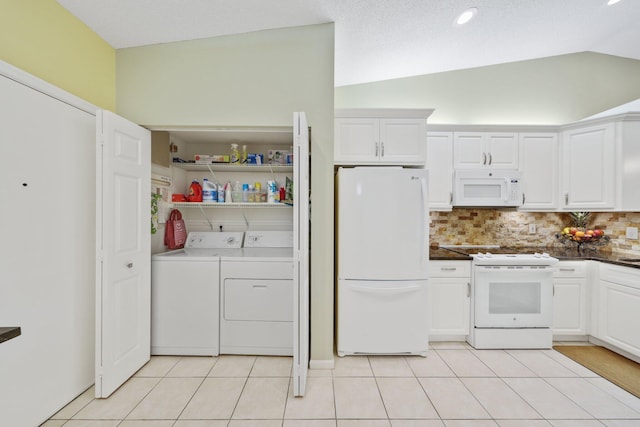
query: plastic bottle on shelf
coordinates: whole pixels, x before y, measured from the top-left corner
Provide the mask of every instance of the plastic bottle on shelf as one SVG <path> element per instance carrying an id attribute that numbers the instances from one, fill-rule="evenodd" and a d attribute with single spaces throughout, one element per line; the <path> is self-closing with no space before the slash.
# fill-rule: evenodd
<path id="1" fill-rule="evenodd" d="M 236 181 L 232 191 L 232 200 L 235 204 L 236 203 L 242 202 L 242 189 L 241 185 L 239 181 Z"/>
<path id="2" fill-rule="evenodd" d="M 224 193 L 224 199 L 225 203 L 230 203 L 233 201 L 232 198 L 232 187 L 230 182 L 228 182 L 225 184 Z"/>
<path id="3" fill-rule="evenodd" d="M 231 143 L 231 150 L 230 163 L 236 165 L 240 163 L 240 154 L 238 148 L 238 144 L 233 143 L 232 145 Z"/>
<path id="4" fill-rule="evenodd" d="M 206 178 L 204 177 L 202 187 L 202 202 L 216 203 L 218 202 L 217 187 L 216 183 L 211 182 Z"/>
<path id="5" fill-rule="evenodd" d="M 247 147 L 248 146 L 244 145 L 242 147 L 242 153 L 241 162 L 242 164 L 246 164 L 247 162 Z"/>
<path id="6" fill-rule="evenodd" d="M 198 181 L 194 179 L 189 188 L 187 199 L 190 202 L 202 202 L 202 188 Z"/>
<path id="7" fill-rule="evenodd" d="M 222 184 L 218 184 L 217 189 L 217 199 L 218 203 L 224 203 L 225 201 L 225 190 L 223 185 Z"/>
<path id="8" fill-rule="evenodd" d="M 275 197 L 277 192 L 276 188 L 276 182 L 271 180 L 270 180 L 268 181 L 267 182 L 267 203 L 275 203 L 276 201 L 276 197 Z"/>
<path id="9" fill-rule="evenodd" d="M 242 184 L 242 202 L 248 202 L 249 194 L 249 184 Z"/>

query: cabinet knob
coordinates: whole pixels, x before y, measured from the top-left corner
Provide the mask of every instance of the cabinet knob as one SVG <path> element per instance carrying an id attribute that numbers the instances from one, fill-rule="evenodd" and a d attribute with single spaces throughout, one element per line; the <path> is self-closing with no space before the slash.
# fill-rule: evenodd
<path id="1" fill-rule="evenodd" d="M 471 291 L 471 289 L 470 282 L 467 282 L 467 297 L 470 297 Z"/>
<path id="2" fill-rule="evenodd" d="M 487 158 L 486 153 L 483 152 L 482 154 L 483 156 L 483 165 L 486 165 L 486 162 Z"/>
<path id="3" fill-rule="evenodd" d="M 380 143 L 381 147 L 381 157 L 384 157 L 384 143 L 382 142 Z"/>
<path id="4" fill-rule="evenodd" d="M 526 198 L 525 196 L 525 193 L 523 193 L 522 198 L 522 203 L 524 206 Z"/>
<path id="5" fill-rule="evenodd" d="M 492 154 L 490 153 L 488 153 L 488 164 L 491 165 L 492 163 Z"/>
<path id="6" fill-rule="evenodd" d="M 458 269 L 455 267 L 441 267 L 441 271 L 455 271 Z"/>
<path id="7" fill-rule="evenodd" d="M 130 269 L 133 268 L 133 262 L 132 264 L 131 262 L 127 264 L 126 267 Z"/>
<path id="8" fill-rule="evenodd" d="M 375 146 L 375 156 L 378 157 L 379 151 L 379 145 L 376 141 Z"/>
<path id="9" fill-rule="evenodd" d="M 567 193 L 565 193 L 565 205 L 568 205 L 569 194 Z"/>

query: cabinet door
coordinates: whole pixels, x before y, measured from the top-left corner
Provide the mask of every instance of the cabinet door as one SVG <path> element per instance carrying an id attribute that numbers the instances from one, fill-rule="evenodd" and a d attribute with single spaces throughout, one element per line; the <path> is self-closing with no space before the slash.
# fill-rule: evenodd
<path id="1" fill-rule="evenodd" d="M 637 326 L 640 322 L 640 270 L 633 268 L 601 263 L 599 263 L 598 316 L 598 338 L 636 356 L 640 356 L 640 336 Z"/>
<path id="2" fill-rule="evenodd" d="M 481 133 L 463 132 L 455 132 L 453 136 L 453 156 L 454 168 L 478 168 L 485 167 L 487 160 L 487 155 L 485 149 L 485 135 Z"/>
<path id="3" fill-rule="evenodd" d="M 430 337 L 458 335 L 468 335 L 469 331 L 470 303 L 470 284 L 468 279 L 462 278 L 436 278 L 432 277 L 429 282 L 431 307 L 430 312 Z"/>
<path id="4" fill-rule="evenodd" d="M 486 166 L 498 169 L 518 169 L 518 139 L 516 133 L 490 133 L 486 135 L 486 145 L 485 150 L 487 157 Z"/>
<path id="5" fill-rule="evenodd" d="M 429 172 L 429 206 L 430 210 L 437 210 L 448 211 L 452 209 L 453 150 L 453 134 L 450 132 L 427 132 L 427 151 L 426 166 Z"/>
<path id="6" fill-rule="evenodd" d="M 334 162 L 345 164 L 356 163 L 377 162 L 380 155 L 379 136 L 379 119 L 361 118 L 336 118 L 335 123 L 334 148 Z"/>
<path id="7" fill-rule="evenodd" d="M 558 202 L 557 197 L 559 185 L 558 176 L 558 137 L 556 133 L 521 133 L 519 137 L 519 169 L 522 173 L 523 197 L 523 204 L 520 210 L 553 210 L 557 208 Z"/>
<path id="8" fill-rule="evenodd" d="M 379 157 L 381 162 L 385 163 L 402 164 L 424 164 L 425 160 L 426 146 L 426 121 L 423 119 L 380 119 Z"/>
<path id="9" fill-rule="evenodd" d="M 637 325 L 640 324 L 640 289 L 602 280 L 600 282 L 599 338 L 603 340 L 635 355 L 640 357 L 640 336 Z"/>
<path id="10" fill-rule="evenodd" d="M 586 307 L 587 299 L 585 282 L 585 278 L 575 278 L 573 279 L 554 279 L 554 300 L 553 298 L 554 310 L 553 325 L 552 329 L 554 335 L 586 335 Z"/>
<path id="11" fill-rule="evenodd" d="M 566 131 L 562 134 L 562 160 L 563 184 L 562 207 L 567 210 L 610 209 L 615 208 L 615 181 L 614 177 L 615 153 L 614 126 L 611 122 L 604 124 Z"/>

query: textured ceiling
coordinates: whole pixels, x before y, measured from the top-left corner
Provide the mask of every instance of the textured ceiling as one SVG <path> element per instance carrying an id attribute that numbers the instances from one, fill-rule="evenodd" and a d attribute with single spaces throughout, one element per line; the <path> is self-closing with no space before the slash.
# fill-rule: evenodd
<path id="1" fill-rule="evenodd" d="M 339 86 L 454 70 L 587 51 L 598 52 L 640 60 L 640 0 L 625 0 L 608 7 L 605 0 L 323 0 L 56 0 L 115 48 L 121 48 L 320 23 L 335 22 L 335 85 Z M 457 27 L 452 24 L 459 13 L 471 6 L 479 8 L 478 16 L 466 26 Z"/>

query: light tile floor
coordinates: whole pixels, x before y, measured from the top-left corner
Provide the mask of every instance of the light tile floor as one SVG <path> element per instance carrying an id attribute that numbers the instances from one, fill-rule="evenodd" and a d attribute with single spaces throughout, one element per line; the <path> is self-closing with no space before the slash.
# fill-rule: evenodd
<path id="1" fill-rule="evenodd" d="M 180 357 L 156 356 L 108 399 L 93 399 L 93 389 L 88 390 L 44 423 L 45 427 L 297 427 L 496 427 L 585 427 L 598 426 L 621 427 L 640 426 L 640 400 L 553 350 L 476 350 L 463 343 L 432 343 L 428 357 L 359 356 L 336 358 L 334 370 L 310 370 L 305 398 L 293 398 L 290 378 L 292 359 L 287 357 L 237 356 L 203 357 Z"/>

